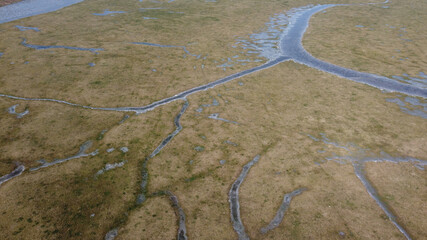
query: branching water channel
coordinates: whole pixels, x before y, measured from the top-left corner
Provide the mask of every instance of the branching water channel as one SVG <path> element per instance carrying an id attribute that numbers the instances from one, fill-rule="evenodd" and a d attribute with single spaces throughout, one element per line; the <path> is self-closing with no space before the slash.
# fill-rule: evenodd
<path id="1" fill-rule="evenodd" d="M 287 25 L 281 29 L 277 46 L 280 51 L 264 64 L 233 74 L 209 83 L 192 88 L 144 106 L 136 107 L 96 107 L 86 106 L 61 100 L 46 98 L 30 98 L 1 94 L 0 96 L 17 100 L 32 101 L 43 101 L 54 102 L 87 109 L 96 110 L 143 113 L 177 100 L 185 100 L 183 107 L 175 119 L 176 130 L 165 138 L 157 148 L 147 157 L 142 161 L 142 171 L 141 192 L 137 199 L 137 204 L 141 204 L 146 200 L 148 175 L 147 164 L 148 160 L 154 157 L 182 130 L 180 119 L 187 109 L 189 104 L 186 99 L 189 95 L 210 89 L 233 80 L 274 66 L 280 63 L 291 60 L 298 63 L 357 82 L 369 85 L 387 91 L 398 92 L 417 97 L 427 98 L 427 90 L 422 86 L 401 82 L 381 76 L 356 71 L 328 63 L 315 58 L 302 47 L 302 39 L 310 19 L 314 14 L 329 8 L 339 6 L 346 6 L 350 4 L 328 4 L 326 5 L 309 6 L 291 10 L 292 14 L 288 16 Z M 238 192 L 240 185 L 246 176 L 250 168 L 260 159 L 257 155 L 253 160 L 243 167 L 242 172 L 231 188 L 229 194 L 231 221 L 240 239 L 249 239 L 240 218 L 240 208 L 238 200 Z M 409 234 L 397 223 L 393 214 L 381 200 L 369 181 L 365 178 L 364 169 L 364 162 L 371 160 L 356 160 L 352 161 L 356 174 L 372 197 L 406 238 L 410 239 Z M 299 189 L 289 194 L 286 194 L 276 216 L 268 226 L 264 227 L 261 231 L 266 232 L 273 229 L 280 223 L 292 197 L 301 193 L 304 189 Z M 45 46 L 28 44 L 24 38 L 21 45 L 36 49 L 62 48 L 74 50 L 89 51 L 96 53 L 102 49 L 61 46 Z M 182 209 L 178 204 L 176 196 L 171 193 L 169 195 L 173 204 L 179 214 L 179 230 L 186 239 L 185 218 Z M 60 159 L 50 163 L 43 162 L 41 166 L 31 169 L 32 171 L 58 163 L 67 161 L 74 158 L 92 155 L 97 152 L 86 154 L 87 145 L 83 145 L 77 155 L 64 159 Z M 187 54 L 199 58 L 200 55 L 191 54 L 185 46 L 164 45 L 142 42 L 134 42 L 132 43 L 154 47 L 180 48 Z M 26 167 L 20 166 L 11 173 L 0 178 L 0 184 L 22 173 Z M 117 235 L 117 228 L 110 231 L 105 238 L 112 239 Z M 426 163 L 422 160 L 416 160 L 405 158 L 405 161 L 418 162 L 418 166 L 423 167 Z M 390 161 L 403 162 L 393 157 Z M 223 120 L 214 115 L 215 119 Z"/>
<path id="2" fill-rule="evenodd" d="M 363 149 L 351 143 L 344 145 L 334 142 L 327 138 L 325 134 L 320 133 L 321 138 L 317 138 L 311 135 L 306 135 L 316 142 L 322 142 L 327 145 L 333 146 L 333 147 L 345 150 L 349 155 L 339 156 L 334 153 L 332 157 L 326 157 L 326 160 L 331 161 L 336 161 L 337 163 L 344 164 L 348 162 L 352 164 L 356 175 L 364 186 L 369 194 L 381 209 L 382 209 L 389 219 L 407 239 L 411 239 L 409 233 L 397 222 L 396 217 L 386 204 L 383 202 L 375 188 L 365 175 L 365 162 L 381 162 L 404 163 L 411 163 L 420 170 L 424 170 L 424 168 L 427 164 L 427 160 L 424 160 L 411 157 L 393 157 L 383 151 L 380 157 L 369 157 L 367 151 L 370 149 Z"/>
<path id="3" fill-rule="evenodd" d="M 146 199 L 147 188 L 148 180 L 148 175 L 147 162 L 152 158 L 158 154 L 182 129 L 182 125 L 180 124 L 180 120 L 182 116 L 185 112 L 189 105 L 188 101 L 186 101 L 183 106 L 181 110 L 175 118 L 174 123 L 176 127 L 176 129 L 163 140 L 160 144 L 149 156 L 145 158 L 142 164 L 142 180 L 140 185 L 141 187 L 141 193 L 138 195 L 137 202 L 138 205 L 143 203 Z"/>

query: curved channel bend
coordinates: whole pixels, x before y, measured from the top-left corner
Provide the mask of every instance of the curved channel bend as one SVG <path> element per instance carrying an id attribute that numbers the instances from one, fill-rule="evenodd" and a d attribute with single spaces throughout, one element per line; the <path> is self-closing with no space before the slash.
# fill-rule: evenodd
<path id="1" fill-rule="evenodd" d="M 291 58 L 294 61 L 322 71 L 326 72 L 357 82 L 365 84 L 387 91 L 403 93 L 409 95 L 427 98 L 427 90 L 410 85 L 398 82 L 388 78 L 368 73 L 360 72 L 335 65 L 318 59 L 314 57 L 303 48 L 302 41 L 303 36 L 308 26 L 310 18 L 316 13 L 331 7 L 340 6 L 347 6 L 349 5 L 333 4 L 328 4 L 326 5 L 321 5 L 315 6 L 304 11 L 291 22 L 287 32 L 281 40 L 280 46 L 283 56 Z"/>

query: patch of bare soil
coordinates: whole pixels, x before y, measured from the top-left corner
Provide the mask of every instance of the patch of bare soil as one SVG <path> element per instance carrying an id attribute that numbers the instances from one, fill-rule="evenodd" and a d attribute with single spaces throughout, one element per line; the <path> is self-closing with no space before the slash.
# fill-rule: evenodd
<path id="1" fill-rule="evenodd" d="M 0 7 L 1 7 L 11 4 L 22 1 L 20 0 L 0 0 Z"/>

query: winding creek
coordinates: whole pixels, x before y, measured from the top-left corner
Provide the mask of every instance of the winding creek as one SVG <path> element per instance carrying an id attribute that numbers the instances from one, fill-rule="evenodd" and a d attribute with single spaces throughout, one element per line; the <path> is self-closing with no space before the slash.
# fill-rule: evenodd
<path id="1" fill-rule="evenodd" d="M 257 155 L 248 163 L 244 166 L 239 176 L 234 183 L 233 183 L 229 192 L 229 201 L 230 205 L 231 221 L 234 229 L 238 236 L 238 240 L 248 240 L 249 238 L 246 232 L 245 233 L 245 228 L 242 222 L 240 214 L 239 193 L 240 186 L 246 177 L 251 167 L 259 161 L 261 155 Z"/>
<path id="2" fill-rule="evenodd" d="M 177 217 L 177 222 L 178 228 L 176 240 L 186 240 L 188 239 L 187 235 L 186 224 L 186 216 L 184 211 L 180 205 L 178 199 L 178 198 L 175 194 L 170 191 L 166 190 L 167 191 L 159 191 L 151 194 L 150 196 L 153 197 L 166 196 L 168 197 L 171 204 L 171 206 L 174 210 L 175 214 Z"/>
<path id="3" fill-rule="evenodd" d="M 346 6 L 350 4 L 327 4 L 293 9 L 292 14 L 288 17 L 286 26 L 282 28 L 277 45 L 280 51 L 265 63 L 260 65 L 187 90 L 144 106 L 136 107 L 93 107 L 56 99 L 44 98 L 30 98 L 1 94 L 0 97 L 26 101 L 43 101 L 54 102 L 87 109 L 109 111 L 144 113 L 177 100 L 186 100 L 174 121 L 176 129 L 164 139 L 150 155 L 142 161 L 142 171 L 141 192 L 138 196 L 136 204 L 141 204 L 146 200 L 148 176 L 147 164 L 148 160 L 156 156 L 183 128 L 179 121 L 189 105 L 186 98 L 192 94 L 210 89 L 238 78 L 273 67 L 282 62 L 292 61 L 344 78 L 390 92 L 397 92 L 412 96 L 427 98 L 427 89 L 422 85 L 413 84 L 400 82 L 396 80 L 368 73 L 360 72 L 335 65 L 315 58 L 302 47 L 302 40 L 310 19 L 313 15 L 328 8 L 339 6 Z M 393 223 L 407 239 L 411 239 L 408 233 L 397 221 L 391 210 L 382 202 L 375 189 L 365 176 L 364 169 L 364 163 L 370 161 L 411 162 L 422 171 L 427 161 L 411 158 L 399 158 L 387 156 L 380 158 L 371 158 L 357 159 L 350 156 L 333 156 L 327 160 L 344 160 L 349 161 L 353 164 L 355 173 L 370 195 Z M 260 159 L 259 155 L 244 166 L 240 175 L 232 185 L 229 194 L 231 221 L 234 229 L 238 235 L 239 239 L 249 239 L 242 222 L 240 218 L 239 191 L 240 186 L 251 168 Z M 283 201 L 276 215 L 269 225 L 261 229 L 261 233 L 266 233 L 279 225 L 282 221 L 286 210 L 289 206 L 291 199 L 305 190 L 298 189 L 285 195 Z M 185 216 L 176 196 L 168 192 L 170 199 L 179 219 L 179 226 L 178 239 L 187 239 L 185 224 Z M 30 169 L 32 171 L 76 158 L 96 155 L 97 151 L 90 153 L 85 153 L 90 146 L 89 141 L 81 146 L 80 150 L 76 155 L 63 159 L 59 159 L 52 162 L 41 162 L 40 166 Z M 24 38 L 21 45 L 39 50 L 41 49 L 60 48 L 73 50 L 88 51 L 96 53 L 105 49 L 95 48 L 85 48 L 65 46 L 45 46 L 28 44 Z M 198 58 L 202 55 L 190 54 L 185 46 L 165 45 L 142 42 L 132 42 L 132 44 L 144 45 L 153 47 L 176 48 L 181 48 L 185 54 Z M 0 17 L 0 23 L 11 21 L 24 17 L 43 13 L 47 10 L 24 12 L 21 17 L 11 15 Z M 0 178 L 0 185 L 24 172 L 25 168 L 22 164 L 11 173 Z M 322 141 L 327 144 L 348 150 L 353 146 L 343 146 L 333 142 L 322 136 Z M 106 234 L 105 239 L 114 239 L 118 232 L 117 227 Z M 235 122 L 220 118 L 218 114 L 213 114 L 208 118 L 239 124 Z M 21 5 L 13 4 L 8 9 L 18 9 L 29 1 L 24 1 Z M 123 12 L 113 12 L 105 11 L 99 15 Z M 80 2 L 80 0 L 69 1 L 69 5 Z M 5 10 L 4 6 L 0 11 L 0 16 Z M 321 140 L 310 136 L 315 141 Z M 32 28 L 19 27 L 26 30 Z M 16 114 L 13 109 L 10 113 Z M 50 7 L 50 10 L 58 8 Z"/>
<path id="4" fill-rule="evenodd" d="M 141 193 L 138 196 L 137 200 L 137 204 L 142 204 L 146 199 L 147 188 L 148 180 L 148 174 L 147 163 L 150 159 L 154 157 L 182 130 L 182 125 L 180 124 L 180 120 L 182 116 L 185 112 L 189 105 L 188 101 L 187 101 L 183 104 L 182 108 L 176 117 L 175 116 L 174 122 L 176 129 L 163 140 L 159 145 L 149 156 L 145 158 L 142 164 L 142 180 L 140 185 L 141 189 Z"/>
<path id="5" fill-rule="evenodd" d="M 310 18 L 316 13 L 335 6 L 341 6 L 343 5 L 332 4 L 327 5 L 321 5 L 313 7 L 305 11 L 291 22 L 290 26 L 287 33 L 283 38 L 280 45 L 283 55 L 289 57 L 294 61 L 322 71 L 326 72 L 361 83 L 369 85 L 386 91 L 403 93 L 409 95 L 427 98 L 427 90 L 414 85 L 405 84 L 392 79 L 367 73 L 359 72 L 322 61 L 309 54 L 302 46 L 302 39 L 306 29 L 307 29 Z"/>

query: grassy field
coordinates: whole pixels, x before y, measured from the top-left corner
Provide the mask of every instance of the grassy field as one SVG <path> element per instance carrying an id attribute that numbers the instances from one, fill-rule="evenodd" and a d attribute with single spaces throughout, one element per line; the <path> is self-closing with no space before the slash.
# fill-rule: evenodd
<path id="1" fill-rule="evenodd" d="M 427 154 L 427 123 L 425 119 L 403 113 L 398 106 L 385 100 L 398 96 L 291 62 L 285 62 L 276 66 L 187 97 L 189 107 L 181 119 L 182 131 L 156 156 L 148 161 L 147 200 L 141 205 L 135 205 L 140 189 L 142 162 L 175 128 L 173 120 L 185 101 L 176 101 L 142 114 L 90 110 L 56 103 L 15 100 L 0 97 L 0 126 L 0 176 L 10 173 L 17 164 L 24 164 L 27 169 L 40 165 L 37 160 L 44 159 L 49 162 L 74 155 L 85 141 L 91 140 L 94 145 L 86 152 L 99 151 L 98 155 L 75 159 L 36 171 L 28 171 L 0 186 L 0 239 L 102 239 L 112 228 L 118 228 L 118 239 L 175 239 L 177 232 L 177 218 L 167 196 L 154 194 L 168 189 L 176 195 L 186 215 L 187 234 L 190 239 L 237 239 L 231 223 L 228 192 L 245 164 L 258 154 L 262 157 L 251 169 L 240 190 L 241 217 L 250 239 L 405 239 L 371 197 L 355 174 L 352 164 L 324 160 L 329 156 L 349 154 L 345 150 L 313 140 L 307 134 L 320 138 L 322 134 L 340 145 L 352 144 L 365 150 L 366 156 L 379 156 L 382 151 L 394 156 L 424 159 Z M 88 0 L 59 11 L 0 25 L 0 89 L 0 93 L 26 97 L 59 99 L 83 105 L 105 107 L 141 106 L 260 64 L 255 62 L 221 69 L 222 60 L 248 51 L 232 47 L 238 39 L 263 30 L 270 17 L 296 7 L 321 3 L 363 3 L 369 1 L 285 1 L 273 0 L 266 2 L 221 0 L 210 2 L 192 0 L 172 2 Z M 302 44 L 315 57 L 344 67 L 386 76 L 407 74 L 414 76 L 427 68 L 424 19 L 427 6 L 420 0 L 405 2 L 391 2 L 386 9 L 380 5 L 335 7 L 314 16 Z M 421 239 L 427 235 L 424 217 L 426 210 L 426 173 L 409 163 L 366 163 L 366 174 L 383 200 L 414 239 Z M 285 194 L 302 187 L 308 190 L 294 198 L 280 226 L 265 234 L 259 233 L 273 218 Z M 35 45 L 59 45 L 105 49 L 98 53 L 60 49 L 36 50 L 21 45 L 22 38 Z M 187 47 L 188 51 L 201 57 L 185 56 L 182 48 L 164 48 L 130 44 L 144 42 Z M 17 112 L 31 111 L 21 119 L 8 113 L 6 109 L 18 103 Z M 96 175 L 107 164 L 123 162 L 124 166 Z M 105 9 L 128 12 L 111 16 L 96 16 L 91 13 L 102 13 Z M 38 27 L 40 31 L 19 31 L 14 25 Z M 208 118 L 215 113 L 229 122 Z M 121 123 L 126 114 L 131 117 Z M 248 56 L 251 61 L 258 57 Z M 127 146 L 128 152 L 120 151 Z"/>

